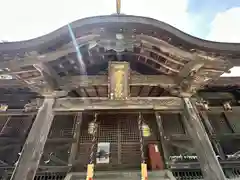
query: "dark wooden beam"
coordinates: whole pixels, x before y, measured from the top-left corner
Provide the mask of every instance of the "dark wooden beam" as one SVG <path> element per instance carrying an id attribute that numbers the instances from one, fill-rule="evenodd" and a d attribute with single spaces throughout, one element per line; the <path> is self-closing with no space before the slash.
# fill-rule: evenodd
<path id="1" fill-rule="evenodd" d="M 0 116 L 21 116 L 33 115 L 37 114 L 37 109 L 33 111 L 26 111 L 25 113 L 24 109 L 9 109 L 6 111 L 0 111 Z M 239 113 L 240 115 L 240 106 L 232 106 L 232 110 L 228 111 L 225 111 L 223 107 L 219 106 L 217 107 L 210 107 L 208 111 L 206 111 L 207 113 L 212 114 L 218 114 L 224 112 L 228 112 Z M 97 102 L 99 99 L 100 103 L 101 105 L 102 103 L 105 107 L 106 106 L 106 102 L 108 102 L 108 98 L 100 97 L 101 98 L 95 97 L 97 98 L 93 97 L 85 98 L 77 97 L 75 102 L 73 103 L 80 103 L 80 105 L 82 101 L 87 101 L 89 102 L 85 105 L 89 106 L 90 104 L 88 103 L 93 102 Z M 180 113 L 181 108 L 171 109 L 170 107 L 168 110 L 166 106 L 166 109 L 162 108 L 161 111 L 162 109 L 161 113 Z M 57 111 L 60 109 L 55 109 L 56 111 L 55 113 L 60 115 L 63 114 L 74 114 L 69 108 L 69 110 L 63 105 L 64 112 Z M 134 97 L 130 97 L 129 100 L 133 99 L 135 103 L 136 101 L 137 103 L 137 99 L 141 100 L 139 101 L 147 99 L 147 97 L 138 97 L 140 98 Z M 150 103 L 153 99 L 154 102 L 156 102 L 160 99 L 157 97 L 149 97 L 149 100 L 146 101 Z M 64 101 L 68 99 L 68 98 L 63 98 L 65 99 L 61 99 L 57 100 L 57 102 Z M 119 105 L 124 104 L 124 102 L 120 100 Z M 70 102 L 71 101 L 74 101 L 74 98 L 69 98 Z M 92 108 L 90 108 L 90 110 L 95 110 Z M 112 101 L 113 103 L 114 105 L 114 101 Z M 58 107 L 59 105 L 55 106 Z M 163 96 L 163 98 L 162 101 L 164 98 Z M 175 99 L 174 97 L 173 100 Z"/>
<path id="2" fill-rule="evenodd" d="M 76 157 L 78 149 L 79 141 L 80 137 L 80 133 L 82 121 L 82 113 L 80 112 L 78 113 L 77 113 L 74 124 L 74 132 L 73 137 L 76 141 L 72 144 L 69 157 L 68 161 L 68 165 L 71 166 L 72 166 L 76 159 Z"/>
<path id="3" fill-rule="evenodd" d="M 166 139 L 166 137 L 164 133 L 164 130 L 161 117 L 159 112 L 155 112 L 156 121 L 157 123 L 158 129 L 160 136 L 162 149 L 163 151 L 163 155 L 165 163 L 166 168 L 168 168 L 169 155 L 170 155 L 168 151 L 168 145 Z"/>
<path id="4" fill-rule="evenodd" d="M 33 180 L 35 176 L 43 151 L 51 125 L 53 121 L 54 116 L 53 113 L 53 105 L 55 100 L 52 98 L 48 98 L 50 99 L 45 99 L 42 105 L 39 110 L 35 120 L 29 133 L 25 143 L 20 157 L 19 158 L 17 165 L 12 175 L 11 180 Z"/>
<path id="5" fill-rule="evenodd" d="M 74 112 L 86 110 L 103 110 L 116 109 L 114 110 L 121 109 L 132 109 L 130 110 L 138 109 L 142 109 L 163 110 L 178 110 L 182 109 L 182 103 L 180 98 L 174 97 L 152 97 L 154 98 L 146 97 L 130 97 L 126 100 L 111 100 L 106 97 L 107 98 L 101 97 L 96 97 L 98 98 L 91 97 L 93 98 L 63 98 L 57 99 L 54 107 L 54 111 L 59 112 L 73 111 Z"/>
<path id="6" fill-rule="evenodd" d="M 183 121 L 186 128 L 192 139 L 198 159 L 200 163 L 201 169 L 204 176 L 204 179 L 209 180 L 226 180 L 225 176 L 221 167 L 216 157 L 216 155 L 214 151 L 210 141 L 202 123 L 196 107 L 190 100 L 189 98 L 183 98 L 184 109 L 183 116 Z"/>

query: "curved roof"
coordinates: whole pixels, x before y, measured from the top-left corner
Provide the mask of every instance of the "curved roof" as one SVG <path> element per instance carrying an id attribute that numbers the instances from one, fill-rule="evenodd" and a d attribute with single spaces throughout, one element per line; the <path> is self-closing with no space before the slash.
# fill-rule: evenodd
<path id="1" fill-rule="evenodd" d="M 108 16 L 100 16 L 81 19 L 65 26 L 51 33 L 31 40 L 16 42 L 8 42 L 0 44 L 0 68 L 4 69 L 4 73 L 15 73 L 24 72 L 21 77 L 22 79 L 33 78 L 32 84 L 37 87 L 42 85 L 40 81 L 36 80 L 35 76 L 39 78 L 42 74 L 38 72 L 45 72 L 45 77 L 48 77 L 51 86 L 58 89 L 62 81 L 62 77 L 88 74 L 89 75 L 95 75 L 100 73 L 99 71 L 106 71 L 108 62 L 113 60 L 126 61 L 130 62 L 131 69 L 143 74 L 158 74 L 167 75 L 175 81 L 176 89 L 180 86 L 193 92 L 201 86 L 207 84 L 211 79 L 215 79 L 232 67 L 231 63 L 233 58 L 236 63 L 240 57 L 240 44 L 234 43 L 222 43 L 203 40 L 189 35 L 165 23 L 150 18 L 124 15 L 112 15 Z M 79 58 L 80 53 L 81 59 Z"/>
<path id="2" fill-rule="evenodd" d="M 81 19 L 71 23 L 70 25 L 74 32 L 80 35 L 84 34 L 89 29 L 96 27 L 102 27 L 107 28 L 114 30 L 124 29 L 124 31 L 134 31 L 135 34 L 150 34 L 154 37 L 161 39 L 169 39 L 169 43 L 175 45 L 180 46 L 185 49 L 196 49 L 208 52 L 217 53 L 223 52 L 228 54 L 233 53 L 240 54 L 240 43 L 226 43 L 214 42 L 201 39 L 194 37 L 183 32 L 163 22 L 153 19 L 144 17 L 124 15 L 110 15 L 106 16 L 100 16 Z M 44 46 L 50 47 L 60 43 L 71 41 L 69 34 L 69 30 L 67 25 L 53 32 L 48 34 L 31 40 L 16 42 L 12 42 L 0 43 L 0 52 L 9 51 L 17 51 L 21 50 L 30 51 L 37 51 Z"/>

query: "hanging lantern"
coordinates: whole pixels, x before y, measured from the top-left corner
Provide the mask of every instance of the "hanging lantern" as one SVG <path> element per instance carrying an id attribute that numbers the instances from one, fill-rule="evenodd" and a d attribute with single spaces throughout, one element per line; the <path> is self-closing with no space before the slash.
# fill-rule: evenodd
<path id="1" fill-rule="evenodd" d="M 8 107 L 8 105 L 4 104 L 0 104 L 0 111 L 7 111 Z"/>
<path id="2" fill-rule="evenodd" d="M 228 111 L 233 109 L 232 108 L 230 104 L 230 102 L 226 102 L 224 103 L 223 104 L 224 110 Z"/>
<path id="3" fill-rule="evenodd" d="M 144 137 L 149 137 L 151 134 L 149 126 L 145 123 L 143 121 L 142 126 L 142 133 Z"/>
<path id="4" fill-rule="evenodd" d="M 97 128 L 97 124 L 93 122 L 90 122 L 88 126 L 88 133 L 92 135 L 93 135 L 95 127 L 96 128 Z"/>

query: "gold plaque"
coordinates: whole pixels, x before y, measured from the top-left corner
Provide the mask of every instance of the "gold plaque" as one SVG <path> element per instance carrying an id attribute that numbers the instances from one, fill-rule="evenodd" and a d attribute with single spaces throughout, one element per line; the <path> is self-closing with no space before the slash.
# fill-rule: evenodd
<path id="1" fill-rule="evenodd" d="M 129 93 L 128 81 L 129 65 L 127 62 L 110 62 L 109 65 L 109 70 L 110 88 L 109 95 L 111 99 L 122 100 L 127 98 Z"/>

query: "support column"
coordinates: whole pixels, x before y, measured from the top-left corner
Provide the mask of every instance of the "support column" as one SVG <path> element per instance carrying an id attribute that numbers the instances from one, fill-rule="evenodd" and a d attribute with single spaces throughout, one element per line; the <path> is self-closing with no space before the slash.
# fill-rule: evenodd
<path id="1" fill-rule="evenodd" d="M 159 112 L 155 112 L 155 115 L 158 128 L 160 136 L 162 148 L 163 152 L 162 151 L 164 159 L 166 168 L 168 168 L 168 161 L 169 155 L 167 146 L 168 146 L 166 142 L 166 137 L 164 133 L 164 127 L 163 129 L 162 119 Z"/>
<path id="2" fill-rule="evenodd" d="M 74 132 L 73 136 L 74 142 L 71 147 L 70 153 L 68 161 L 68 165 L 72 167 L 75 162 L 77 153 L 79 144 L 80 133 L 82 121 L 82 113 L 80 112 L 78 113 L 77 113 L 74 124 L 75 124 L 74 127 Z"/>
<path id="3" fill-rule="evenodd" d="M 200 117 L 196 108 L 191 102 L 189 98 L 183 98 L 184 109 L 183 118 L 185 126 L 192 139 L 193 143 L 195 147 L 196 153 L 198 157 L 204 178 L 204 179 L 209 180 L 224 180 L 226 179 L 221 167 L 218 161 L 215 153 L 212 146 L 207 134 L 201 121 Z"/>
<path id="4" fill-rule="evenodd" d="M 39 109 L 38 113 L 30 131 L 24 145 L 16 167 L 15 168 L 11 178 L 11 180 L 33 180 L 35 176 L 44 148 L 52 122 L 54 117 L 53 110 L 54 98 L 48 98 L 50 99 L 45 99 L 42 105 Z"/>

